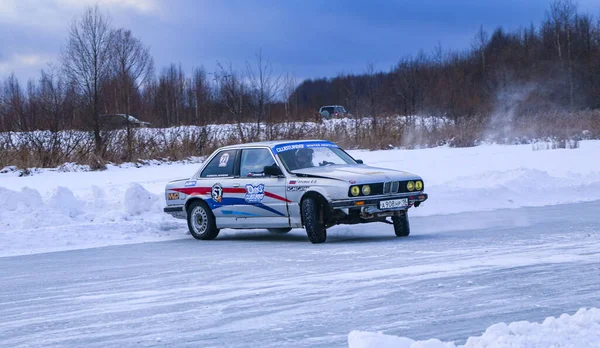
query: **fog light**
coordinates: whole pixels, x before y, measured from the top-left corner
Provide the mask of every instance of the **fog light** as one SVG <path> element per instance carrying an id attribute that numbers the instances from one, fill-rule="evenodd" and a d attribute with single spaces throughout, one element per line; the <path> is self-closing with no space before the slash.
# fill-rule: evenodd
<path id="1" fill-rule="evenodd" d="M 413 181 L 409 181 L 407 184 L 407 190 L 410 191 L 414 191 L 415 187 L 415 183 Z"/>
<path id="2" fill-rule="evenodd" d="M 360 190 L 358 186 L 352 186 L 350 191 L 351 191 L 352 196 L 358 196 L 360 194 Z"/>
<path id="3" fill-rule="evenodd" d="M 420 181 L 416 181 L 415 186 L 415 187 L 417 191 L 421 191 L 423 188 L 423 182 L 419 180 Z"/>
<path id="4" fill-rule="evenodd" d="M 369 185 L 363 185 L 362 187 L 362 191 L 363 195 L 368 196 L 366 195 L 370 195 L 371 191 L 371 189 Z"/>

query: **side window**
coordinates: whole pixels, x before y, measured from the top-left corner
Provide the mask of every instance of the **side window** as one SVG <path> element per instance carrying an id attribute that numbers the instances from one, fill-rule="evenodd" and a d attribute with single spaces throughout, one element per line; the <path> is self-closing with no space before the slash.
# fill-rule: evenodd
<path id="1" fill-rule="evenodd" d="M 269 149 L 244 149 L 242 151 L 240 171 L 240 177 L 264 177 L 264 166 L 270 166 L 275 165 L 276 163 Z"/>
<path id="2" fill-rule="evenodd" d="M 234 175 L 234 170 L 237 150 L 226 150 L 218 153 L 208 164 L 201 173 L 200 177 L 204 178 L 217 177 L 226 177 Z"/>

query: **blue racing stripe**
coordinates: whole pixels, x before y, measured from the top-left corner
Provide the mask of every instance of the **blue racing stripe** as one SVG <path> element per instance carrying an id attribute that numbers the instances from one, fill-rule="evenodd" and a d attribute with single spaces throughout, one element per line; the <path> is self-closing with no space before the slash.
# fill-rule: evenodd
<path id="1" fill-rule="evenodd" d="M 224 197 L 220 203 L 212 199 L 207 199 L 206 202 L 212 210 L 226 206 L 237 205 L 249 205 L 257 207 L 268 211 L 280 216 L 284 216 L 286 215 L 272 208 L 267 206 L 262 203 L 250 203 L 246 202 L 244 198 L 234 198 Z M 256 215 L 259 216 L 261 215 Z"/>

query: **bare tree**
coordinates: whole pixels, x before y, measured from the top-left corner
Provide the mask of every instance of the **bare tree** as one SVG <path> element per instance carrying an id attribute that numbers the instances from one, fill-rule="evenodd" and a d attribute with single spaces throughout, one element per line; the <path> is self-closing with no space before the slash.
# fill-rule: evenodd
<path id="1" fill-rule="evenodd" d="M 100 156 L 102 151 L 103 144 L 101 135 L 100 114 L 100 102 L 102 82 L 109 76 L 110 68 L 111 41 L 112 37 L 110 28 L 109 19 L 105 14 L 101 13 L 97 5 L 86 9 L 82 17 L 78 20 L 74 20 L 69 31 L 66 48 L 62 51 L 62 62 L 64 71 L 68 79 L 74 83 L 91 111 L 91 118 L 93 126 L 95 153 Z"/>
<path id="2" fill-rule="evenodd" d="M 244 120 L 247 102 L 244 101 L 247 99 L 247 87 L 239 73 L 234 70 L 230 64 L 228 68 L 224 68 L 222 64 L 217 63 L 219 69 L 215 74 L 215 82 L 221 103 L 223 104 L 226 111 L 230 115 L 231 115 L 237 124 L 239 140 L 245 143 L 246 139 L 242 125 Z"/>
<path id="3" fill-rule="evenodd" d="M 475 52 L 480 56 L 481 66 L 484 73 L 486 69 L 486 60 L 485 51 L 487 46 L 489 42 L 489 36 L 487 32 L 483 28 L 481 25 L 471 44 L 471 47 L 474 53 Z"/>
<path id="4" fill-rule="evenodd" d="M 211 97 L 211 87 L 204 68 L 201 67 L 194 70 L 192 80 L 190 87 L 192 91 L 191 96 L 192 105 L 194 109 L 194 120 L 196 124 L 206 125 L 209 118 L 209 105 Z"/>
<path id="5" fill-rule="evenodd" d="M 377 75 L 375 69 L 374 63 L 371 62 L 367 64 L 365 71 L 367 80 L 367 88 L 366 92 L 367 102 L 367 107 L 369 112 L 372 119 L 374 129 L 377 131 L 378 106 L 379 88 L 379 83 L 377 79 Z"/>
<path id="6" fill-rule="evenodd" d="M 549 16 L 554 27 L 557 51 L 560 63 L 563 64 L 564 60 L 563 48 L 561 42 L 562 37 L 566 36 L 565 40 L 567 55 L 566 59 L 569 95 L 569 105 L 573 109 L 574 89 L 573 77 L 572 46 L 572 41 L 571 36 L 576 19 L 577 13 L 577 5 L 570 0 L 555 0 L 550 4 Z"/>
<path id="7" fill-rule="evenodd" d="M 287 73 L 283 79 L 282 88 L 282 97 L 284 101 L 285 105 L 285 114 L 286 120 L 290 120 L 293 117 L 297 116 L 298 110 L 298 95 L 294 92 L 297 86 L 296 77 L 292 74 Z"/>
<path id="8" fill-rule="evenodd" d="M 132 141 L 133 135 L 132 124 L 129 117 L 132 114 L 131 109 L 131 94 L 137 91 L 153 76 L 154 70 L 154 63 L 148 47 L 143 44 L 140 39 L 133 36 L 130 30 L 118 29 L 111 32 L 112 52 L 111 57 L 113 61 L 113 66 L 112 70 L 116 72 L 116 85 L 115 101 L 117 112 L 125 114 L 127 144 L 126 157 L 129 162 L 132 158 Z"/>
<path id="9" fill-rule="evenodd" d="M 261 50 L 256 55 L 256 59 L 254 68 L 248 61 L 246 64 L 246 72 L 250 87 L 253 97 L 258 137 L 260 134 L 260 125 L 262 121 L 267 121 L 269 124 L 271 120 L 266 119 L 269 113 L 269 107 L 275 100 L 281 88 L 280 84 L 281 76 L 273 76 L 273 70 L 270 61 L 264 59 Z"/>

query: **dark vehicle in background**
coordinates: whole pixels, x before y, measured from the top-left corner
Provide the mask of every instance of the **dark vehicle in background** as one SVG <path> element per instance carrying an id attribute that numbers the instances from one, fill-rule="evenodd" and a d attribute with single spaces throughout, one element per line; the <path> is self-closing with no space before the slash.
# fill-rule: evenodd
<path id="1" fill-rule="evenodd" d="M 345 106 L 337 105 L 330 105 L 328 106 L 322 106 L 319 110 L 319 115 L 324 119 L 329 119 L 335 117 L 345 117 L 350 115 L 350 113 L 343 107 Z"/>
<path id="2" fill-rule="evenodd" d="M 127 128 L 127 126 L 135 128 L 145 127 L 149 127 L 151 124 L 148 122 L 141 121 L 133 116 L 124 114 L 105 114 L 100 116 L 101 128 L 105 130 L 110 130 L 123 129 Z"/>

